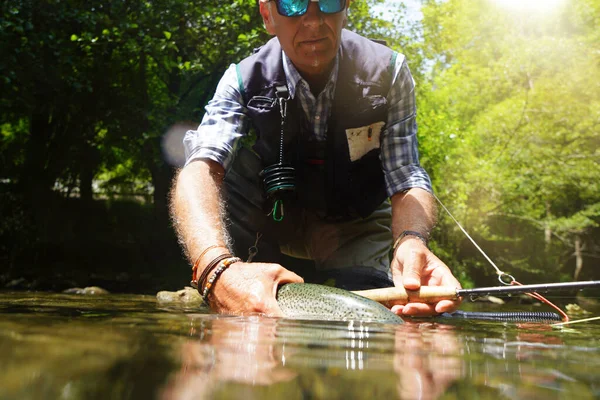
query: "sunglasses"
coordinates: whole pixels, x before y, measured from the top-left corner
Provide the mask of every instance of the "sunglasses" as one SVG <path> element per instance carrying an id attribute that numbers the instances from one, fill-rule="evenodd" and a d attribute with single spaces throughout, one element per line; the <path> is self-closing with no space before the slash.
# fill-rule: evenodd
<path id="1" fill-rule="evenodd" d="M 268 0 L 266 2 L 275 1 L 278 13 L 283 16 L 290 17 L 295 17 L 304 15 L 307 11 L 310 2 L 318 2 L 319 8 L 322 13 L 329 14 L 333 14 L 341 12 L 346 7 L 346 0 Z"/>

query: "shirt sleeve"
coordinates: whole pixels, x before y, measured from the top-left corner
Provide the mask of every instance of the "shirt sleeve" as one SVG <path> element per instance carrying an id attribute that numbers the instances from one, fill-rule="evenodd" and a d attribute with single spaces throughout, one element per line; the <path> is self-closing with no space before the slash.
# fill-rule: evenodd
<path id="1" fill-rule="evenodd" d="M 231 164 L 237 144 L 240 138 L 246 134 L 248 127 L 247 109 L 244 104 L 243 98 L 238 86 L 237 71 L 235 64 L 231 64 L 224 74 L 219 83 L 214 96 L 205 107 L 206 112 L 197 130 L 189 130 L 185 135 L 183 141 L 187 165 L 193 161 L 201 159 L 210 159 L 222 165 L 226 171 Z"/>
<path id="2" fill-rule="evenodd" d="M 382 133 L 381 146 L 381 160 L 385 178 L 387 195 L 391 197 L 396 193 L 416 187 L 432 192 L 431 180 L 429 176 L 419 163 L 416 115 L 415 85 L 404 55 L 398 54 L 394 70 L 394 78 L 390 92 L 387 98 L 389 106 L 386 128 Z"/>

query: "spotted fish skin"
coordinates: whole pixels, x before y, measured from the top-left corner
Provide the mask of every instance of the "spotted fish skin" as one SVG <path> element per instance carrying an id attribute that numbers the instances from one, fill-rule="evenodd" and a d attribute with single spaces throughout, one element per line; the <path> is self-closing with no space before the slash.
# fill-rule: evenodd
<path id="1" fill-rule="evenodd" d="M 302 319 L 337 320 L 356 320 L 387 323 L 402 324 L 403 320 L 384 306 L 374 301 L 342 289 L 315 284 L 303 283 L 289 283 L 280 287 L 277 294 L 277 301 L 285 316 L 289 318 Z"/>

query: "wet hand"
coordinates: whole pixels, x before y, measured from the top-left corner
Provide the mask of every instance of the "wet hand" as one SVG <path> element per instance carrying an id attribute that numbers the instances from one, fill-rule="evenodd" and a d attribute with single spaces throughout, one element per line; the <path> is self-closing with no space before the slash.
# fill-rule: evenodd
<path id="1" fill-rule="evenodd" d="M 391 264 L 393 279 L 396 286 L 403 286 L 408 290 L 418 290 L 422 285 L 431 286 L 448 286 L 460 288 L 460 284 L 448 267 L 425 246 L 419 239 L 408 237 L 400 243 L 396 250 Z M 410 303 L 403 305 L 392 305 L 391 310 L 399 315 L 412 316 L 430 316 L 442 313 L 455 311 L 460 304 L 460 300 L 442 300 L 434 304 L 416 303 Z"/>
<path id="2" fill-rule="evenodd" d="M 277 264 L 265 263 L 252 263 L 236 262 L 224 271 L 214 284 L 209 299 L 211 307 L 215 312 L 239 315 L 253 315 L 284 316 L 276 300 L 276 294 L 279 286 L 286 283 L 303 283 L 303 278 Z"/>

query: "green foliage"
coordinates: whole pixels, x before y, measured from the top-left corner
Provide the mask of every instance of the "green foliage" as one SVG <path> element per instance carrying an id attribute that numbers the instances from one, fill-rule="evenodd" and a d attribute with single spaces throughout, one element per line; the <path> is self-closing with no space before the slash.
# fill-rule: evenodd
<path id="1" fill-rule="evenodd" d="M 553 10 L 526 12 L 507 9 L 490 0 L 423 0 L 423 20 L 411 22 L 402 3 L 379 0 L 355 0 L 350 5 L 348 28 L 373 39 L 385 39 L 390 47 L 406 55 L 417 84 L 418 117 L 421 161 L 432 177 L 436 193 L 503 270 L 530 275 L 573 276 L 575 249 L 588 277 L 593 277 L 590 260 L 600 255 L 600 29 L 600 0 L 572 0 Z M 166 198 L 172 172 L 161 154 L 161 138 L 174 123 L 198 124 L 224 70 L 267 40 L 255 0 L 186 2 L 182 0 L 99 2 L 85 0 L 15 0 L 0 3 L 0 184 L 6 193 L 1 200 L 3 210 L 15 209 L 14 218 L 4 218 L 0 237 L 22 237 L 22 246 L 13 246 L 12 259 L 50 228 L 52 212 L 52 188 L 66 197 L 78 190 L 80 196 L 134 194 L 153 199 L 154 207 L 166 215 Z M 433 250 L 451 266 L 466 287 L 494 278 L 492 270 L 449 218 L 443 216 L 434 235 Z"/>
<path id="2" fill-rule="evenodd" d="M 599 4 L 597 0 L 577 0 L 572 8 L 564 8 L 533 14 L 498 7 L 487 1 L 448 0 L 443 2 L 427 1 L 424 10 L 425 53 L 434 61 L 428 83 L 432 90 L 421 97 L 421 132 L 426 164 L 431 170 L 439 195 L 479 240 L 486 241 L 492 257 L 501 260 L 502 269 L 547 274 L 568 266 L 575 242 L 583 236 L 591 249 L 598 238 L 598 207 L 600 203 L 600 159 L 598 127 L 600 123 L 600 92 L 599 45 L 597 27 Z M 461 235 L 449 220 L 443 220 L 441 227 L 444 235 L 461 242 Z M 467 254 L 458 247 L 455 256 L 464 260 Z M 510 219 L 510 227 L 503 227 L 498 218 Z M 591 252 L 578 257 L 594 257 Z"/>
<path id="3" fill-rule="evenodd" d="M 28 121 L 30 131 L 20 131 L 18 140 L 29 148 L 19 162 L 20 174 L 10 176 L 14 180 L 26 181 L 26 176 L 38 176 L 39 185 L 49 189 L 57 181 L 78 181 L 88 168 L 93 176 L 102 169 L 111 170 L 124 163 L 130 167 L 129 173 L 140 178 L 147 178 L 150 165 L 161 165 L 159 139 L 168 127 L 178 120 L 198 119 L 203 105 L 227 65 L 245 55 L 260 41 L 260 20 L 253 0 L 238 0 L 226 5 L 206 0 L 192 3 L 179 0 L 152 2 L 141 1 L 101 3 L 78 0 L 56 1 L 51 0 L 25 1 L 3 2 L 0 23 L 1 54 L 0 113 L 3 123 L 16 124 L 23 120 Z"/>
<path id="4" fill-rule="evenodd" d="M 384 40 L 389 47 L 403 54 L 407 57 L 409 65 L 415 78 L 419 81 L 422 71 L 423 57 L 420 44 L 414 39 L 420 36 L 420 25 L 416 22 L 411 22 L 406 16 L 406 6 L 400 2 L 398 6 L 390 6 L 386 0 L 353 0 L 348 11 L 348 24 L 347 28 L 368 38 Z"/>

